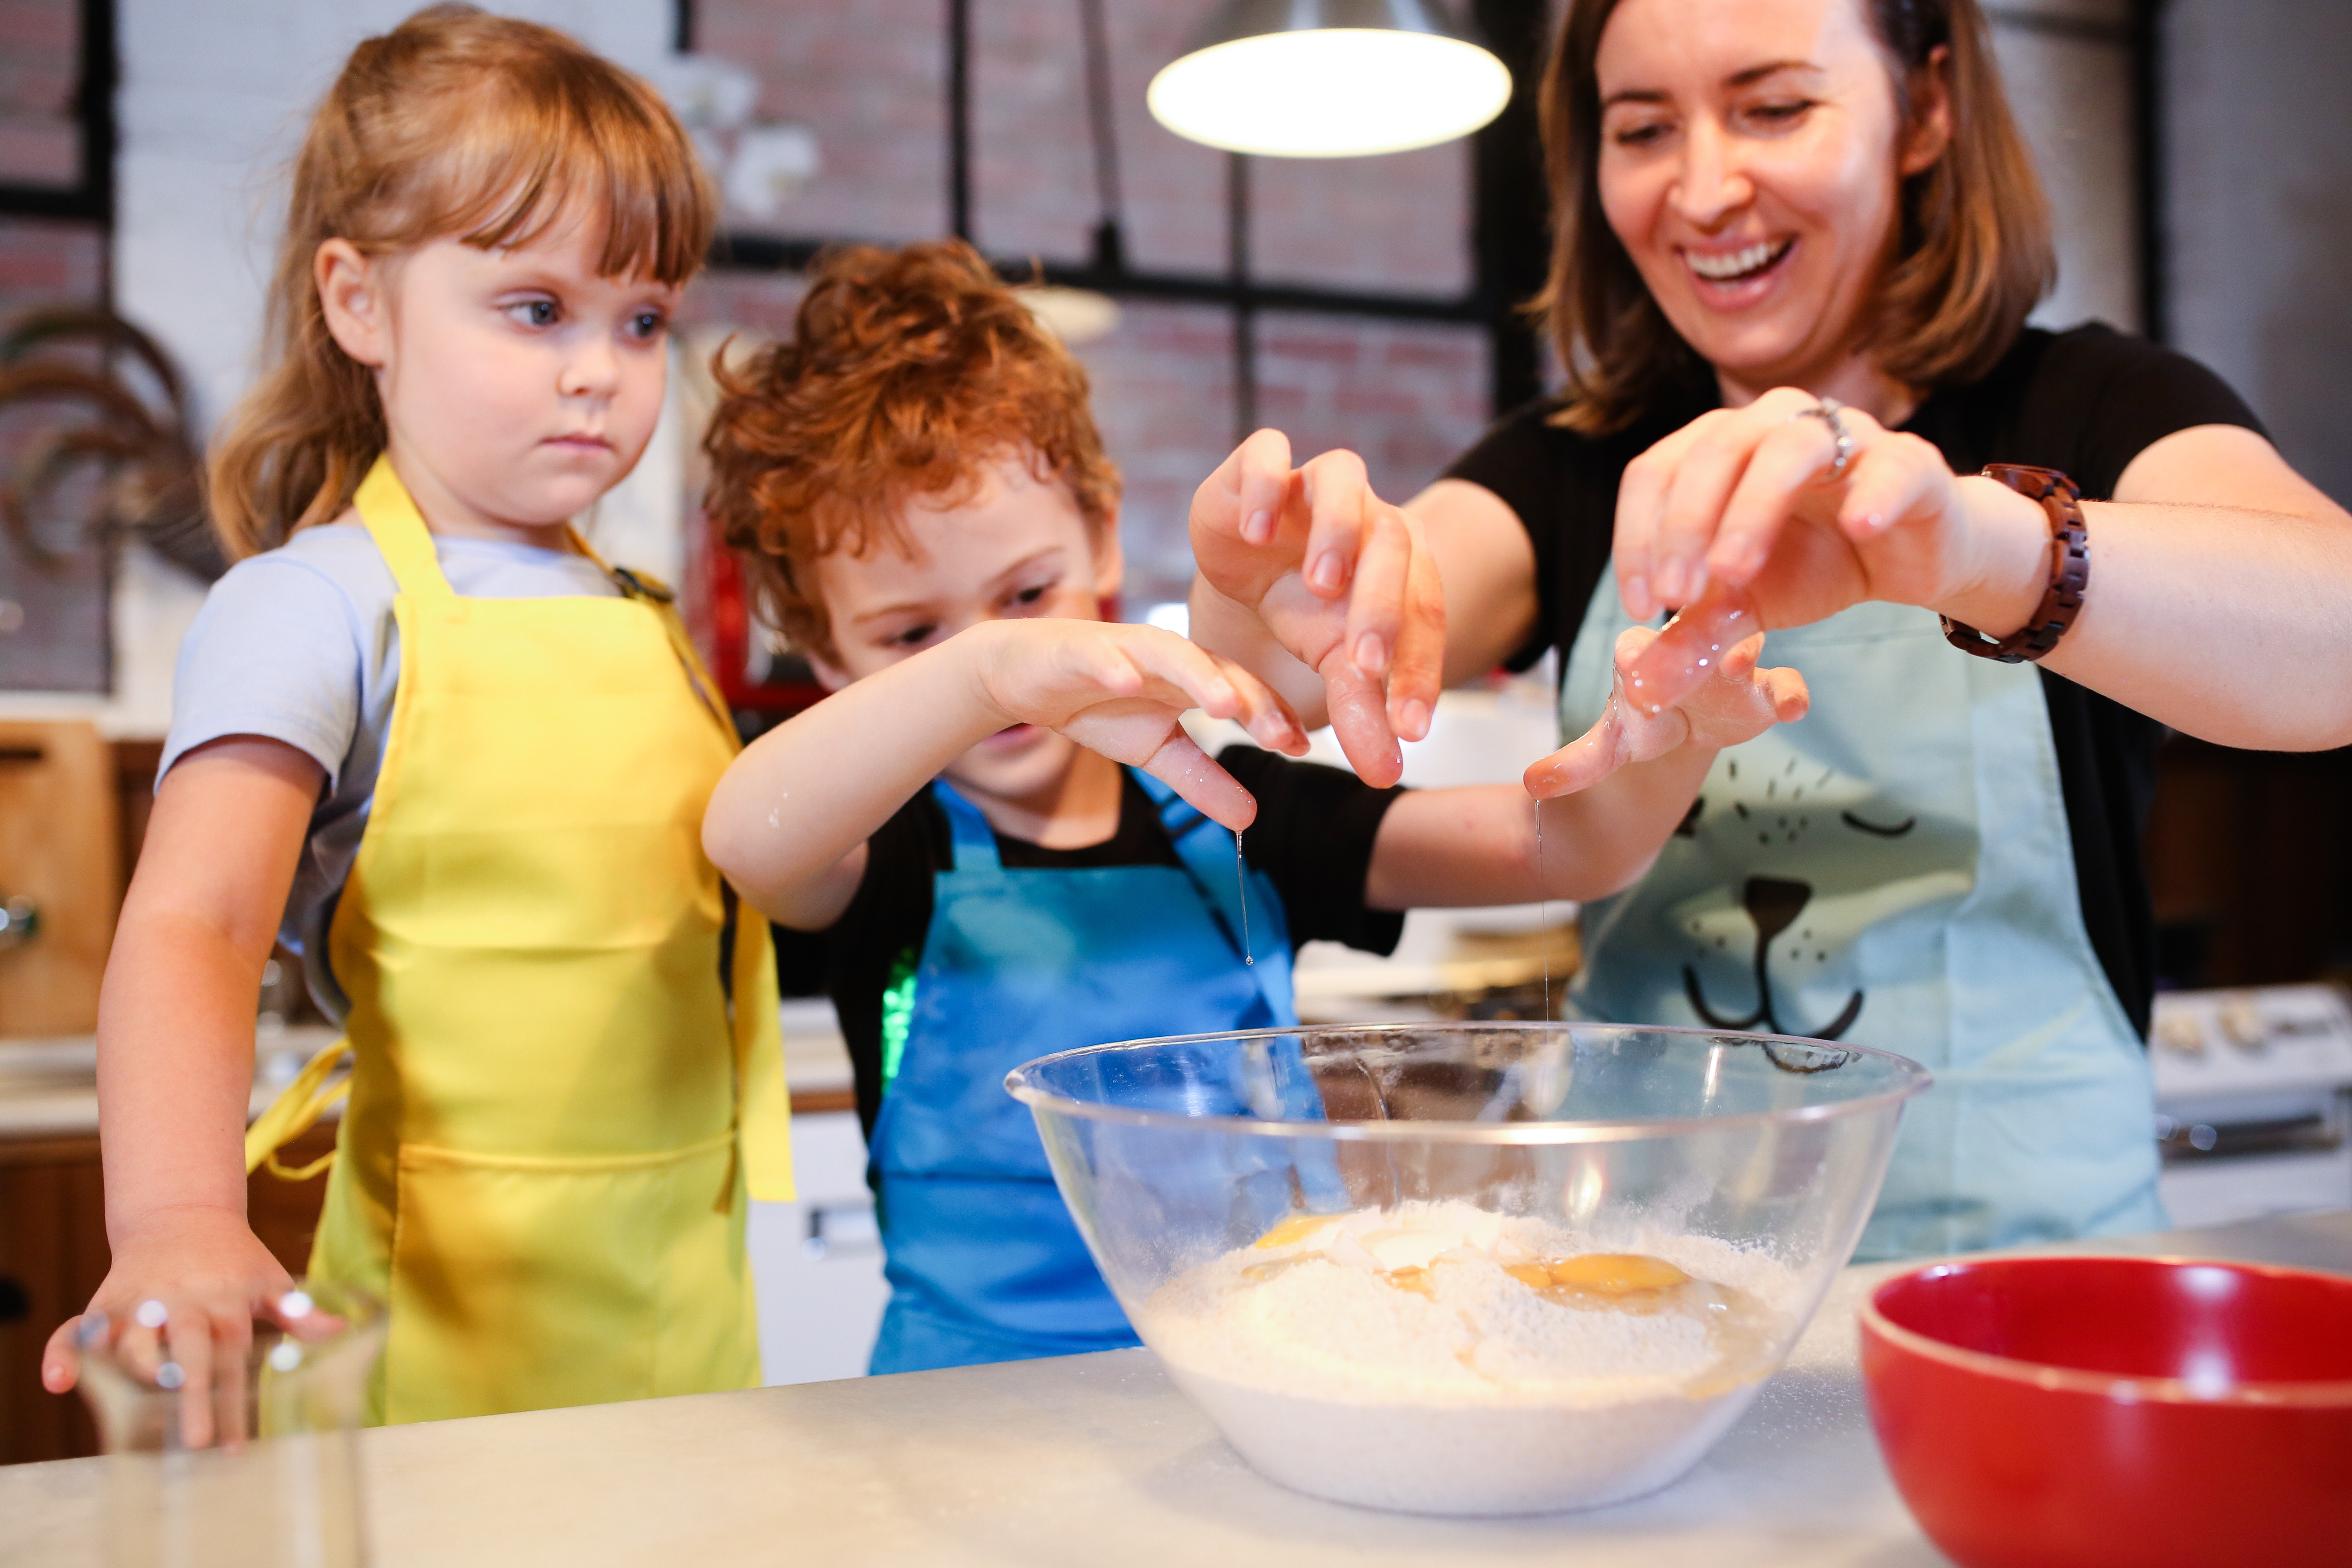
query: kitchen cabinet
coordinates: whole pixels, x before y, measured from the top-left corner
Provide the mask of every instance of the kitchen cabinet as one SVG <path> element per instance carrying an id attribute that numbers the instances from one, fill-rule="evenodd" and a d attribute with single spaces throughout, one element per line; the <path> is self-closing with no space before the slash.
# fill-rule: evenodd
<path id="1" fill-rule="evenodd" d="M 120 892 L 117 786 L 113 754 L 90 724 L 0 722 L 0 1037 L 77 1035 L 91 1031 Z"/>
<path id="2" fill-rule="evenodd" d="M 79 1395 L 53 1396 L 39 1384 L 41 1351 L 55 1325 L 81 1310 L 105 1276 L 110 1258 L 106 1235 L 98 1138 L 87 1136 L 0 1140 L 0 1465 L 96 1453 L 96 1436 Z M 292 1273 L 304 1268 L 324 1191 L 325 1173 L 301 1183 L 287 1182 L 263 1173 L 248 1183 L 248 1215 L 257 1236 Z M 289 1146 L 284 1163 L 295 1168 L 331 1148 L 335 1129 L 331 1125 L 313 1128 Z"/>

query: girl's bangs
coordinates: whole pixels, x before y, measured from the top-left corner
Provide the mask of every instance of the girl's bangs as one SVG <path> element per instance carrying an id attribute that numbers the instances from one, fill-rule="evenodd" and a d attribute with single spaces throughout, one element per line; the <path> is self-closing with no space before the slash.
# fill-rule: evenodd
<path id="1" fill-rule="evenodd" d="M 575 101 L 560 107 L 510 102 L 504 116 L 494 111 L 439 159 L 439 190 L 417 205 L 436 210 L 425 227 L 488 250 L 527 247 L 578 220 L 602 221 L 603 239 L 596 270 L 604 277 L 645 276 L 674 287 L 690 278 L 703 263 L 714 228 L 711 193 L 691 144 L 660 116 L 646 114 L 635 104 L 584 105 Z"/>

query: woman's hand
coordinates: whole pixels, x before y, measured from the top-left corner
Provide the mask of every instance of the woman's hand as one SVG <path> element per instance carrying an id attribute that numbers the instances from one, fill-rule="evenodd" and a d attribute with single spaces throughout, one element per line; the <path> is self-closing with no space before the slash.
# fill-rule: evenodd
<path id="1" fill-rule="evenodd" d="M 151 1374 L 167 1360 L 179 1368 L 183 1443 L 192 1449 L 250 1436 L 243 1404 L 243 1366 L 250 1349 L 253 1321 L 269 1317 L 293 1280 L 238 1215 L 202 1205 L 149 1212 L 128 1234 L 116 1237 L 111 1267 L 83 1315 L 68 1320 L 49 1337 L 41 1363 L 44 1387 L 58 1394 L 73 1389 L 79 1378 L 78 1332 L 91 1315 L 101 1315 L 109 1343 L 117 1358 Z M 205 1397 L 218 1381 L 217 1397 Z"/>
<path id="2" fill-rule="evenodd" d="M 1377 786 L 1393 783 L 1402 771 L 1398 740 L 1425 736 L 1442 681 L 1445 613 L 1436 571 L 1417 521 L 1371 492 L 1362 463 L 1352 452 L 1329 451 L 1294 469 L 1287 440 L 1277 431 L 1262 429 L 1239 447 L 1194 493 L 1190 532 L 1200 575 L 1194 593 L 1195 634 L 1202 618 L 1251 620 L 1286 654 L 1318 678 L 1338 740 L 1360 775 Z M 1314 693 L 1295 685 L 1285 689 L 1303 712 L 1312 712 Z"/>
<path id="3" fill-rule="evenodd" d="M 1656 630 L 1637 626 L 1621 632 L 1614 649 L 1615 671 L 1612 695 L 1601 717 L 1580 738 L 1528 767 L 1523 780 L 1528 794 L 1541 799 L 1583 791 L 1626 765 L 1659 759 L 1686 743 L 1709 752 L 1752 739 L 1774 723 L 1800 721 L 1809 710 L 1810 695 L 1801 672 L 1790 668 L 1758 668 L 1765 637 L 1759 632 L 1726 647 L 1705 654 L 1696 684 L 1671 705 L 1644 702 L 1631 684 L 1642 656 L 1661 637 Z"/>
<path id="4" fill-rule="evenodd" d="M 1752 631 L 1811 624 L 1867 599 L 1933 607 L 1999 637 L 2025 623 L 2047 582 L 2049 531 L 2042 507 L 1993 480 L 1954 476 L 1933 444 L 1912 434 L 1887 430 L 1868 414 L 1847 406 L 1837 413 L 1853 447 L 1843 472 L 1836 471 L 1837 440 L 1813 394 L 1782 387 L 1738 410 L 1715 410 L 1664 438 L 1628 465 L 1620 489 L 1612 554 L 1626 611 L 1640 620 L 1674 607 L 1685 612 L 1635 669 L 1646 704 L 1670 704 L 1701 675 L 1695 657 L 1708 645 L 1727 645 Z"/>
<path id="5" fill-rule="evenodd" d="M 992 622 L 961 634 L 982 644 L 974 672 L 984 700 L 1005 724 L 1036 723 L 1121 763 L 1142 767 L 1224 826 L 1244 829 L 1255 815 L 1254 799 L 1189 738 L 1179 722 L 1183 712 L 1197 707 L 1212 718 L 1238 721 L 1263 747 L 1297 756 L 1307 750 L 1306 735 L 1279 697 L 1243 668 L 1164 629 L 1144 626 L 1043 618 Z"/>

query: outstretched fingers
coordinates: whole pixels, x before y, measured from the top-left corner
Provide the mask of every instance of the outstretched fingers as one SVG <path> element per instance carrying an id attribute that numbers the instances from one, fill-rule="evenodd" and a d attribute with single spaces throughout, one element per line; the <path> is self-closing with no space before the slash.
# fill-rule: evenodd
<path id="1" fill-rule="evenodd" d="M 1216 822 L 1236 832 L 1246 829 L 1255 818 L 1255 802 L 1249 793 L 1180 729 L 1173 729 L 1165 742 L 1141 766 Z"/>
<path id="2" fill-rule="evenodd" d="M 1280 430 L 1260 429 L 1248 437 L 1196 489 L 1189 519 L 1197 542 L 1202 532 L 1232 538 L 1252 545 L 1263 545 L 1274 538 L 1282 507 L 1293 479 L 1290 445 Z"/>
<path id="3" fill-rule="evenodd" d="M 1299 469 L 1301 497 L 1307 510 L 1308 533 L 1303 559 L 1302 578 L 1311 592 L 1328 600 L 1339 597 L 1360 574 L 1370 511 L 1378 503 L 1370 488 L 1368 475 L 1360 458 L 1351 451 L 1336 449 L 1318 455 Z"/>
<path id="4" fill-rule="evenodd" d="M 1628 665 L 1620 663 L 1621 679 L 1630 700 L 1644 713 L 1658 714 L 1675 705 L 1711 676 L 1724 653 L 1762 628 L 1756 601 L 1746 590 L 1717 580 L 1698 602 L 1684 610 Z"/>
<path id="5" fill-rule="evenodd" d="M 1402 758 L 1397 734 L 1390 721 L 1382 683 L 1358 668 L 1343 648 L 1334 648 L 1317 668 L 1326 685 L 1328 711 L 1334 735 L 1354 770 L 1364 782 L 1381 789 L 1395 784 L 1401 779 Z"/>

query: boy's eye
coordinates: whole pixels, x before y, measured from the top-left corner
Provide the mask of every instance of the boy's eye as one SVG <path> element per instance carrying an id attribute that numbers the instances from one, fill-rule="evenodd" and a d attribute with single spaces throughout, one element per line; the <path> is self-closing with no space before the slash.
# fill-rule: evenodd
<path id="1" fill-rule="evenodd" d="M 1018 606 L 1033 606 L 1044 599 L 1050 588 L 1050 584 L 1040 584 L 1018 590 L 1013 596 L 1012 603 Z"/>
<path id="2" fill-rule="evenodd" d="M 560 310 L 552 300 L 536 299 L 518 302 L 506 307 L 507 313 L 522 324 L 533 327 L 544 327 L 553 325 L 560 318 Z"/>
<path id="3" fill-rule="evenodd" d="M 911 648 L 920 647 L 936 634 L 938 627 L 935 623 L 923 623 L 908 628 L 886 639 L 884 646 L 896 648 Z"/>

